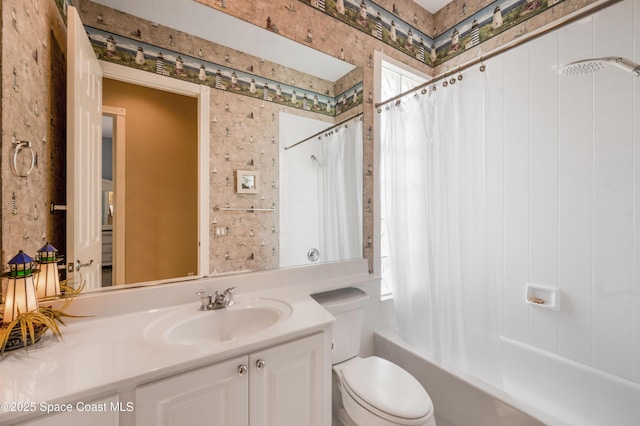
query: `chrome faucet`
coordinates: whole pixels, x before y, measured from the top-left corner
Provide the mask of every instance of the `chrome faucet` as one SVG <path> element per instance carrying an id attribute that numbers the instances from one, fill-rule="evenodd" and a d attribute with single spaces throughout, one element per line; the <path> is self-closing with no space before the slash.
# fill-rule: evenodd
<path id="1" fill-rule="evenodd" d="M 217 290 L 213 296 L 210 292 L 197 292 L 196 295 L 200 296 L 201 300 L 201 305 L 199 310 L 215 310 L 230 307 L 235 304 L 234 297 L 234 293 L 237 287 L 232 287 L 225 290 L 220 294 Z"/>

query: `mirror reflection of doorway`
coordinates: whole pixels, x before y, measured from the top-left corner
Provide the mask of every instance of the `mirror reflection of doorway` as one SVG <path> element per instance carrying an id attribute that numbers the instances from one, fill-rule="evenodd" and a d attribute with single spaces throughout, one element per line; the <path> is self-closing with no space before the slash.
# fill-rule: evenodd
<path id="1" fill-rule="evenodd" d="M 101 287 L 113 286 L 113 234 L 114 212 L 115 197 L 114 196 L 114 163 L 113 158 L 114 146 L 113 141 L 114 117 L 109 115 L 103 115 L 102 124 L 102 168 L 101 177 L 102 181 L 101 196 L 101 212 L 102 262 Z"/>
<path id="2" fill-rule="evenodd" d="M 126 112 L 126 127 L 123 132 L 118 121 L 111 151 L 114 164 L 104 167 L 113 171 L 113 243 L 112 284 L 118 285 L 165 280 L 195 275 L 198 271 L 198 102 L 195 98 L 105 78 L 103 82 L 103 103 Z M 102 249 L 108 251 L 108 224 L 103 224 L 103 239 L 107 240 Z M 109 221 L 109 205 L 103 207 L 105 222 Z M 102 197 L 108 200 L 108 191 Z"/>

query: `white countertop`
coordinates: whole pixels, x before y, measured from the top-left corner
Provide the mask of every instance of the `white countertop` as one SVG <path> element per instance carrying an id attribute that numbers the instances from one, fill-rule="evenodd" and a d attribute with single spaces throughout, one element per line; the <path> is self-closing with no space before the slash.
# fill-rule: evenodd
<path id="1" fill-rule="evenodd" d="M 38 343 L 27 351 L 22 349 L 8 353 L 0 361 L 0 402 L 18 402 L 45 403 L 68 402 L 129 388 L 147 382 L 267 347 L 327 329 L 335 319 L 304 292 L 278 289 L 239 295 L 238 299 L 255 297 L 277 299 L 287 303 L 293 308 L 289 318 L 256 334 L 232 340 L 191 346 L 162 343 L 153 343 L 143 336 L 145 328 L 154 321 L 176 310 L 191 306 L 197 311 L 200 303 L 196 299 L 193 303 L 136 312 L 105 318 L 89 318 L 71 321 L 68 326 L 61 326 L 63 341 L 58 343 L 50 332 Z M 0 423 L 26 414 L 17 412 L 4 412 L 0 409 Z"/>

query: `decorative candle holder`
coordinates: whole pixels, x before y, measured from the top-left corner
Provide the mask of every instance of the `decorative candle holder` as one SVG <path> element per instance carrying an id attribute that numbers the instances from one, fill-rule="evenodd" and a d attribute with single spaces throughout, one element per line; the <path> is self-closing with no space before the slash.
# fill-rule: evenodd
<path id="1" fill-rule="evenodd" d="M 48 329 L 60 341 L 62 337 L 58 324 L 63 324 L 62 317 L 74 317 L 64 312 L 71 302 L 74 296 L 82 290 L 83 285 L 75 290 L 58 280 L 52 279 L 49 295 L 60 294 L 60 288 L 64 289 L 64 300 L 58 308 L 51 306 L 44 307 L 38 305 L 35 277 L 43 273 L 35 268 L 36 262 L 22 250 L 9 261 L 9 272 L 3 275 L 2 292 L 2 318 L 0 322 L 0 355 L 4 355 L 5 352 L 30 346 L 38 342 Z M 57 250 L 47 243 L 39 252 L 41 264 L 55 266 L 57 259 Z M 48 282 L 42 281 L 45 295 Z M 53 276 L 57 277 L 57 267 Z"/>

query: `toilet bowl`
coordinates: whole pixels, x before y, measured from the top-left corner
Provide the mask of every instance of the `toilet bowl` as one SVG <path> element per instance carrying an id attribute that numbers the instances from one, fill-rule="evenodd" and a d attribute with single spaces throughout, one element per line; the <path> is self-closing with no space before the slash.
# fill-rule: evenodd
<path id="1" fill-rule="evenodd" d="M 402 368 L 382 358 L 373 356 L 366 358 L 356 357 L 342 363 L 333 366 L 339 381 L 338 385 L 340 392 L 342 405 L 350 418 L 356 425 L 379 426 L 403 425 L 408 426 L 435 426 L 432 401 L 420 383 L 412 376 Z"/>
<path id="2" fill-rule="evenodd" d="M 347 288 L 313 295 L 311 296 L 337 319 L 333 327 L 332 358 L 334 384 L 334 398 L 332 402 L 334 423 L 347 426 L 435 426 L 434 411 L 431 399 L 420 383 L 407 371 L 387 360 L 374 356 L 363 358 L 359 357 L 360 337 L 368 295 L 358 288 Z"/>

